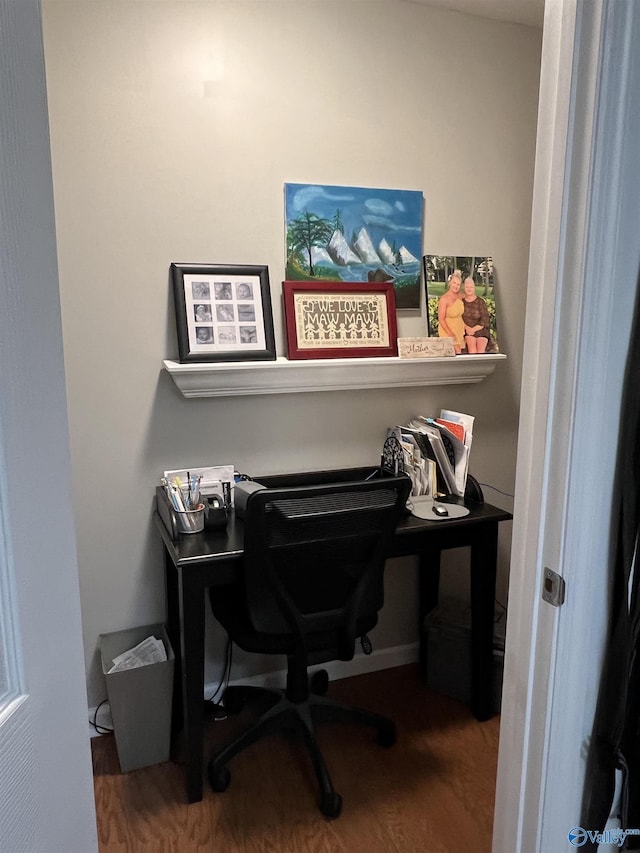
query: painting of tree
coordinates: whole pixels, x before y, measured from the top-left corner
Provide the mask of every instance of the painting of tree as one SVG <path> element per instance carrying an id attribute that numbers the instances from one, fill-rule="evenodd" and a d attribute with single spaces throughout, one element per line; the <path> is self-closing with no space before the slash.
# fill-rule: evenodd
<path id="1" fill-rule="evenodd" d="M 329 240 L 336 229 L 331 222 L 305 210 L 303 214 L 290 223 L 287 233 L 289 256 L 299 260 L 303 251 L 308 259 L 308 270 L 311 277 L 315 275 L 313 259 L 313 247 L 323 247 Z"/>

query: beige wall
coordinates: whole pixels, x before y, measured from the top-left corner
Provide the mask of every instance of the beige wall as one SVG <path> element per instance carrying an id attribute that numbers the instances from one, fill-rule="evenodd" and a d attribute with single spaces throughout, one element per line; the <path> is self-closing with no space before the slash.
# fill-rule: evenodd
<path id="1" fill-rule="evenodd" d="M 231 462 L 251 474 L 376 462 L 387 425 L 447 407 L 476 414 L 471 470 L 482 481 L 513 492 L 525 303 L 541 31 L 393 0 L 293 2 L 122 2 L 42 0 L 79 562 L 90 703 L 104 696 L 95 648 L 98 634 L 164 618 L 164 596 L 160 547 L 151 522 L 153 488 L 163 468 Z M 283 183 L 293 181 L 423 190 L 425 199 L 425 252 L 493 255 L 497 269 L 500 343 L 508 358 L 481 385 L 185 401 L 161 367 L 162 359 L 178 355 L 167 272 L 171 261 L 269 265 L 278 351 L 284 353 L 280 293 L 284 270 Z M 415 568 L 411 559 L 390 566 L 387 605 L 373 639 L 377 649 L 415 641 Z M 214 680 L 221 666 L 218 629 L 210 623 L 206 680 Z M 509 529 L 505 524 L 500 547 L 500 596 L 507 596 Z M 450 587 L 463 589 L 464 566 L 455 551 L 446 563 Z M 425 334 L 424 316 L 399 316 L 399 334 Z M 486 489 L 490 501 L 510 509 L 510 499 Z M 240 655 L 234 675 L 250 669 Z"/>

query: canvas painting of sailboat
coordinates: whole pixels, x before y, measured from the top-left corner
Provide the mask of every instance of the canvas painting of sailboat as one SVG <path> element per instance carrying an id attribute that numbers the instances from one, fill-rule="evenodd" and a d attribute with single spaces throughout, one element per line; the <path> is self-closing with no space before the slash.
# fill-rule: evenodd
<path id="1" fill-rule="evenodd" d="M 313 184 L 285 183 L 286 263 L 286 280 L 293 281 L 393 282 L 397 309 L 420 309 L 420 260 L 422 255 L 423 195 L 421 191 L 337 186 Z"/>

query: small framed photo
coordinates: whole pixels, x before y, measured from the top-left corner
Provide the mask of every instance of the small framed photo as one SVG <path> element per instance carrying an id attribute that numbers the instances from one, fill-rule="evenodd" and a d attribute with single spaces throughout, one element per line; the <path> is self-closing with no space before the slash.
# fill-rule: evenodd
<path id="1" fill-rule="evenodd" d="M 205 362 L 251 360 L 276 360 L 269 277 L 267 266 L 248 265 L 240 266 L 172 263 L 170 268 L 175 303 L 179 357 L 180 362 Z"/>
<path id="2" fill-rule="evenodd" d="M 285 281 L 283 285 L 284 306 L 289 359 L 351 358 L 362 357 L 397 356 L 396 304 L 393 283 Z"/>

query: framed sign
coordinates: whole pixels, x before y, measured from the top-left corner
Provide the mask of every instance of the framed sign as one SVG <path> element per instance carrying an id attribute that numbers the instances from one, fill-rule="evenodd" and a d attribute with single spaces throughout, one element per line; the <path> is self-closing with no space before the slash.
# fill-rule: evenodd
<path id="1" fill-rule="evenodd" d="M 275 345 L 268 270 L 267 266 L 237 266 L 173 263 L 170 267 L 175 303 L 179 357 L 180 362 L 199 362 L 257 360 L 275 360 Z"/>
<path id="2" fill-rule="evenodd" d="M 284 306 L 289 359 L 304 359 L 397 356 L 396 309 L 393 283 L 388 282 L 379 283 L 359 282 L 354 283 L 322 281 L 317 282 L 285 281 L 283 285 Z"/>

